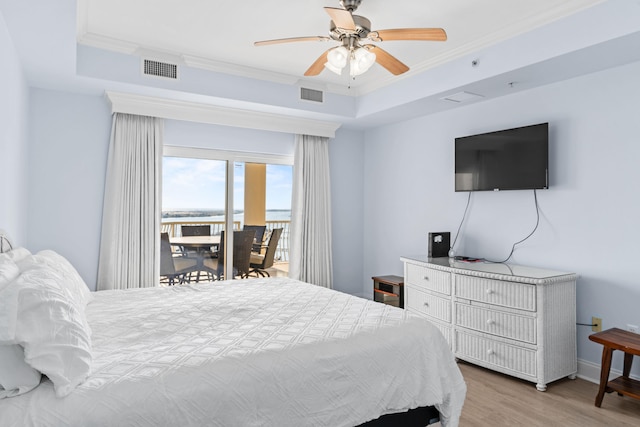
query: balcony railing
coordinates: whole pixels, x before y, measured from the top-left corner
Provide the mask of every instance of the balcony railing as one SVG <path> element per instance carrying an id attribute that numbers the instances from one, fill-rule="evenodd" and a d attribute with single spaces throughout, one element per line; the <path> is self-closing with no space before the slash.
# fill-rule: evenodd
<path id="1" fill-rule="evenodd" d="M 290 236 L 290 220 L 271 220 L 266 222 L 267 232 L 277 228 L 284 228 L 279 241 L 275 256 L 276 262 L 289 262 Z M 224 221 L 183 221 L 175 220 L 167 221 L 163 220 L 161 227 L 161 232 L 167 232 L 170 237 L 181 236 L 181 227 L 184 225 L 211 225 L 211 235 L 218 235 L 221 231 L 225 229 L 225 225 Z M 234 230 L 241 230 L 241 221 L 234 221 Z"/>
<path id="2" fill-rule="evenodd" d="M 266 225 L 268 231 L 278 228 L 284 228 L 280 238 L 276 251 L 275 257 L 275 261 L 285 262 L 289 262 L 290 240 L 290 220 L 268 220 L 265 225 Z"/>
<path id="3" fill-rule="evenodd" d="M 219 235 L 221 231 L 225 229 L 225 221 L 208 221 L 204 220 L 200 221 L 173 221 L 162 221 L 161 228 L 161 232 L 167 232 L 169 235 L 169 237 L 174 237 L 181 236 L 181 227 L 184 225 L 211 225 L 211 235 Z M 240 230 L 241 221 L 234 221 L 234 230 Z"/>

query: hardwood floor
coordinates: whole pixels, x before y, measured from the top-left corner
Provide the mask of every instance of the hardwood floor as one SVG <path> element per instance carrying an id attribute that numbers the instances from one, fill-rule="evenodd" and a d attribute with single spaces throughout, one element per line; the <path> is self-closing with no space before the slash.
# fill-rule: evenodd
<path id="1" fill-rule="evenodd" d="M 467 384 L 467 394 L 460 423 L 461 427 L 510 426 L 557 426 L 570 427 L 613 426 L 617 427 L 632 426 L 640 426 L 640 400 L 619 396 L 615 393 L 605 394 L 601 408 L 594 407 L 594 402 L 598 388 L 596 384 L 580 379 L 573 380 L 563 379 L 549 384 L 546 392 L 536 391 L 535 384 L 517 379 L 475 366 L 461 361 L 459 366 Z"/>

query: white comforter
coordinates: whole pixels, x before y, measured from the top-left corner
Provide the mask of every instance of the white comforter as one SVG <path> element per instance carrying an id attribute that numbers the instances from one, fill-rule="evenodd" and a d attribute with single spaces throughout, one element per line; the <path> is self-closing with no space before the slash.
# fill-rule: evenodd
<path id="1" fill-rule="evenodd" d="M 289 279 L 271 278 L 122 291 L 99 291 L 87 308 L 88 322 L 92 329 L 93 361 L 91 377 L 64 399 L 55 398 L 52 384 L 46 379 L 33 391 L 21 396 L 0 400 L 0 426 L 314 426 L 354 426 L 382 415 L 433 404 L 440 410 L 443 426 L 457 426 L 466 388 L 453 356 L 440 332 L 425 320 L 411 317 L 403 310 Z"/>

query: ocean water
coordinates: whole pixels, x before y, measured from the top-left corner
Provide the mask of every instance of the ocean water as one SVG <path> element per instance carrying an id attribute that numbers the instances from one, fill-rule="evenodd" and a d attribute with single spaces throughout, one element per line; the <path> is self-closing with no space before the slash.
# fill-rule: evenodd
<path id="1" fill-rule="evenodd" d="M 162 223 L 189 221 L 193 222 L 202 221 L 217 221 L 221 222 L 225 220 L 225 214 L 220 214 L 207 216 L 193 215 L 194 212 L 182 211 L 177 212 L 173 211 L 163 212 Z M 291 220 L 291 210 L 266 210 L 266 221 L 286 221 Z M 244 212 L 236 212 L 234 215 L 234 221 L 240 221 L 241 225 L 244 224 Z"/>

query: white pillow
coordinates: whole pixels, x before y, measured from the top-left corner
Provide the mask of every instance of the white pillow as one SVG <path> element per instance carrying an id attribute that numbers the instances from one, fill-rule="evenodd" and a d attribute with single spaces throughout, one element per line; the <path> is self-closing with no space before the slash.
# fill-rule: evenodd
<path id="1" fill-rule="evenodd" d="M 64 288 L 64 277 L 45 262 L 25 270 L 0 292 L 0 313 L 14 312 L 14 316 L 5 316 L 4 323 L 0 317 L 0 344 L 20 344 L 24 349 L 25 361 L 33 368 L 48 376 L 52 382 L 57 396 L 62 397 L 66 396 L 89 375 L 92 361 L 90 331 L 86 323 L 83 310 L 74 300 L 70 298 Z"/>
<path id="2" fill-rule="evenodd" d="M 23 247 L 17 247 L 19 248 L 15 248 L 10 251 L 0 254 L 0 257 L 5 257 L 17 263 L 19 262 L 31 254 L 29 250 Z"/>
<path id="3" fill-rule="evenodd" d="M 2 291 L 12 283 L 19 275 L 19 270 L 17 266 L 9 256 L 5 253 L 2 254 L 0 254 L 0 298 L 4 298 L 0 302 L 0 337 L 2 337 L 4 331 L 10 329 L 8 328 L 15 329 L 15 319 L 17 315 L 17 302 L 13 302 L 5 299 Z M 2 305 L 3 302 L 7 304 Z"/>
<path id="4" fill-rule="evenodd" d="M 14 396 L 25 393 L 36 387 L 40 382 L 41 374 L 26 363 L 24 359 L 24 352 L 22 347 L 18 345 L 0 345 L 0 399 Z M 0 254 L 0 291 L 6 287 L 19 275 L 19 269 L 8 253 Z M 0 314 L 0 328 L 9 323 L 7 318 L 11 316 L 15 316 L 15 310 L 3 310 Z"/>
<path id="5" fill-rule="evenodd" d="M 0 290 L 2 289 L 16 278 L 19 274 L 19 270 L 17 266 L 13 260 L 9 258 L 6 254 L 0 254 Z"/>
<path id="6" fill-rule="evenodd" d="M 19 274 L 19 268 L 16 263 L 21 260 L 30 255 L 30 252 L 24 248 L 17 248 L 5 253 L 0 253 L 0 291 L 5 286 L 16 278 Z"/>
<path id="7" fill-rule="evenodd" d="M 24 359 L 24 349 L 20 346 L 16 344 L 0 345 L 0 399 L 7 397 L 17 396 L 32 390 L 37 387 L 40 383 L 41 374 L 30 366 Z M 0 291 L 16 279 L 20 273 L 15 261 L 20 260 L 31 254 L 26 248 L 17 248 L 8 252 L 0 254 Z M 13 308 L 0 311 L 0 324 L 3 324 L 3 317 L 14 317 L 17 310 L 14 306 Z"/>
<path id="8" fill-rule="evenodd" d="M 52 268 L 60 274 L 64 279 L 61 284 L 70 297 L 80 305 L 83 309 L 92 300 L 92 295 L 87 285 L 77 271 L 68 260 L 56 252 L 51 250 L 43 250 L 34 255 L 26 257 L 21 260 L 17 263 L 22 272 L 30 268 L 37 267 L 44 264 Z"/>
<path id="9" fill-rule="evenodd" d="M 0 399 L 15 396 L 26 393 L 39 385 L 41 380 L 41 373 L 36 370 L 26 363 L 24 356 L 24 349 L 20 346 L 16 344 L 14 345 L 0 345 Z"/>

